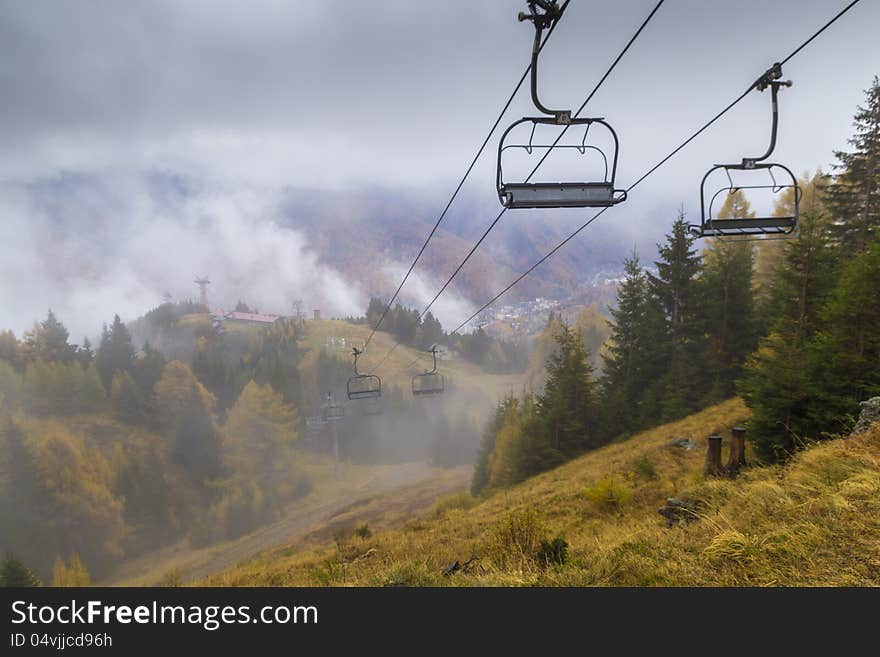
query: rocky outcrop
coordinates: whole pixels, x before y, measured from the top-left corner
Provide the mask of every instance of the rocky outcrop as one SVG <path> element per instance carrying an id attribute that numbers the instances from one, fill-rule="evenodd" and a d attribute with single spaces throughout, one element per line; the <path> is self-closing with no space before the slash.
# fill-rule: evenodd
<path id="1" fill-rule="evenodd" d="M 859 418 L 853 430 L 853 433 L 860 433 L 867 430 L 871 425 L 880 420 L 880 396 L 860 402 L 861 410 Z"/>

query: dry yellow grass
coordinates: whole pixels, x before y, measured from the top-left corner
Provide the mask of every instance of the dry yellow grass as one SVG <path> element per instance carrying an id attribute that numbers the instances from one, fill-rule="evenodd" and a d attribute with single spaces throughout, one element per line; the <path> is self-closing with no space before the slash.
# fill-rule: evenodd
<path id="1" fill-rule="evenodd" d="M 662 585 L 667 586 L 880 585 L 880 424 L 864 434 L 813 446 L 785 466 L 751 467 L 736 480 L 703 478 L 702 471 L 706 436 L 721 429 L 727 437 L 729 428 L 747 418 L 747 411 L 740 400 L 731 400 L 679 421 L 665 425 L 603 448 L 478 502 L 462 494 L 439 501 L 428 514 L 367 537 L 337 536 L 337 540 L 268 553 L 202 582 L 214 585 L 462 585 Z M 535 543 L 535 532 L 546 538 L 561 536 L 570 543 L 568 563 L 543 567 L 532 556 L 513 549 L 515 543 Z M 670 495 L 699 502 L 697 521 L 667 529 L 657 510 Z M 669 439 L 688 436 L 698 444 L 692 451 L 666 446 Z M 444 567 L 456 560 L 471 563 L 451 576 L 443 576 Z M 604 503 L 602 486 L 615 489 L 615 504 Z M 511 539 L 511 532 L 521 532 L 522 542 Z"/>

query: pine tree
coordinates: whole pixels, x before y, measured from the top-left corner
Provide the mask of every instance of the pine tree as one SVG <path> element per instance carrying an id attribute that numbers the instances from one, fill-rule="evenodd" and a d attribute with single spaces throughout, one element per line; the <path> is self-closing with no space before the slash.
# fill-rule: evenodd
<path id="1" fill-rule="evenodd" d="M 23 348 L 27 358 L 31 360 L 41 359 L 47 362 L 58 361 L 70 361 L 74 356 L 75 352 L 73 347 L 68 343 L 69 333 L 62 323 L 57 319 L 53 312 L 49 310 L 46 319 L 38 324 L 30 331 L 26 331 Z"/>
<path id="2" fill-rule="evenodd" d="M 110 397 L 115 417 L 124 423 L 135 425 L 142 423 L 144 419 L 144 401 L 138 388 L 130 374 L 124 371 L 118 371 L 114 375 L 111 387 Z"/>
<path id="3" fill-rule="evenodd" d="M 429 310 L 421 321 L 418 332 L 418 346 L 423 349 L 429 349 L 432 345 L 439 344 L 445 341 L 445 336 L 441 324 Z"/>
<path id="4" fill-rule="evenodd" d="M 76 385 L 74 392 L 74 413 L 87 413 L 99 410 L 105 402 L 107 393 L 103 386 L 95 364 L 91 363 L 84 367 L 77 363 L 70 363 L 68 368 L 77 368 Z"/>
<path id="5" fill-rule="evenodd" d="M 84 337 L 82 345 L 76 350 L 76 356 L 80 363 L 85 367 L 91 364 L 94 360 L 94 351 L 88 337 Z"/>
<path id="6" fill-rule="evenodd" d="M 859 402 L 880 394 L 880 295 L 880 240 L 874 240 L 865 250 L 848 263 L 830 300 L 821 315 L 820 329 L 816 335 L 812 346 L 811 377 L 818 391 L 815 403 L 811 405 L 810 419 L 818 432 L 837 432 L 848 429 L 858 414 Z"/>
<path id="7" fill-rule="evenodd" d="M 371 328 L 376 326 L 385 309 L 386 305 L 380 298 L 375 297 L 371 297 L 366 312 L 366 319 L 368 324 Z"/>
<path id="8" fill-rule="evenodd" d="M 490 478 L 489 467 L 489 460 L 495 447 L 496 436 L 503 426 L 506 415 L 510 408 L 518 404 L 518 400 L 512 396 L 507 396 L 497 403 L 492 414 L 483 431 L 475 463 L 471 486 L 471 493 L 476 496 L 481 493 L 488 487 Z"/>
<path id="9" fill-rule="evenodd" d="M 647 279 L 634 250 L 630 257 L 624 261 L 625 277 L 617 291 L 617 307 L 611 309 L 611 333 L 606 352 L 602 357 L 603 365 L 601 384 L 602 390 L 602 407 L 604 431 L 609 437 L 633 432 L 637 427 L 637 416 L 633 412 L 645 383 L 643 379 L 644 365 L 641 361 L 645 350 L 641 340 L 644 336 L 643 326 L 647 300 Z"/>
<path id="10" fill-rule="evenodd" d="M 702 352 L 699 301 L 696 279 L 701 267 L 700 257 L 693 248 L 695 239 L 690 233 L 684 213 L 680 212 L 672 227 L 672 232 L 666 236 L 666 243 L 657 245 L 660 258 L 655 264 L 659 274 L 648 274 L 649 300 L 644 321 L 646 353 L 646 379 L 648 383 L 641 410 L 641 421 L 647 424 L 659 419 L 668 420 L 683 416 L 696 408 L 702 383 L 699 359 Z"/>
<path id="11" fill-rule="evenodd" d="M 554 448 L 566 458 L 571 458 L 587 449 L 599 446 L 600 440 L 597 429 L 596 414 L 597 409 L 595 384 L 587 350 L 584 346 L 580 332 L 563 323 L 556 336 L 558 350 L 550 356 L 547 365 L 547 376 L 543 393 L 537 400 L 537 414 L 544 422 Z"/>
<path id="12" fill-rule="evenodd" d="M 13 332 L 9 330 L 0 331 L 0 359 L 15 367 L 20 367 L 20 348 L 19 343 Z"/>
<path id="13" fill-rule="evenodd" d="M 754 242 L 756 255 L 753 276 L 756 301 L 756 321 L 761 335 L 769 333 L 780 311 L 777 304 L 778 300 L 773 298 L 774 290 L 778 288 L 777 274 L 785 269 L 787 248 L 792 240 L 770 239 L 764 239 Z M 799 210 L 802 222 L 796 234 L 800 233 L 806 223 L 817 217 L 827 217 L 826 197 L 828 179 L 821 171 L 817 171 L 813 176 L 797 180 L 800 189 Z M 782 192 L 776 202 L 773 212 L 774 216 L 791 216 L 794 212 L 794 190 L 788 189 Z M 835 261 L 831 259 L 826 264 L 836 265 Z M 827 229 L 827 223 L 822 226 Z"/>
<path id="14" fill-rule="evenodd" d="M 41 583 L 34 573 L 27 568 L 21 561 L 11 554 L 6 554 L 0 563 L 0 587 L 36 587 L 41 586 Z"/>
<path id="15" fill-rule="evenodd" d="M 6 361 L 0 359 L 0 409 L 12 410 L 16 408 L 20 402 L 22 397 L 23 381 L 22 376 Z"/>
<path id="16" fill-rule="evenodd" d="M 880 234 L 880 80 L 875 76 L 871 88 L 866 91 L 867 102 L 865 107 L 859 107 L 854 119 L 855 133 L 848 143 L 855 149 L 851 152 L 839 151 L 834 153 L 840 163 L 836 168 L 838 172 L 828 191 L 828 203 L 832 216 L 831 229 L 835 242 L 849 252 L 864 250 L 874 236 Z"/>
<path id="17" fill-rule="evenodd" d="M 135 360 L 133 366 L 131 374 L 143 398 L 147 399 L 152 395 L 155 384 L 160 380 L 165 364 L 165 360 L 159 351 L 151 346 L 147 340 L 144 344 L 140 354 Z"/>
<path id="18" fill-rule="evenodd" d="M 770 334 L 760 341 L 758 350 L 747 359 L 744 377 L 738 387 L 752 413 L 749 436 L 763 457 L 773 460 L 786 459 L 800 445 L 812 436 L 815 428 L 810 420 L 811 408 L 817 391 L 810 373 L 809 344 L 820 323 L 820 313 L 829 298 L 834 286 L 834 256 L 828 245 L 827 218 L 820 212 L 805 212 L 801 219 L 798 238 L 786 244 L 784 261 L 773 280 L 769 294 L 770 316 L 775 318 Z"/>
<path id="19" fill-rule="evenodd" d="M 109 329 L 104 328 L 95 360 L 101 379 L 106 390 L 110 389 L 114 374 L 118 371 L 130 372 L 133 367 L 135 352 L 129 331 L 118 315 L 114 315 L 114 320 Z"/>
<path id="20" fill-rule="evenodd" d="M 752 279 L 754 264 L 754 250 L 751 242 L 739 240 L 712 240 L 704 251 L 702 272 L 698 282 L 702 322 L 706 339 L 706 349 L 702 367 L 707 377 L 707 394 L 703 403 L 715 403 L 733 395 L 736 381 L 740 377 L 745 359 L 757 345 L 757 334 Z M 737 217 L 753 217 L 754 213 L 741 190 L 736 190 L 733 194 L 729 194 L 718 215 L 722 218 Z"/>

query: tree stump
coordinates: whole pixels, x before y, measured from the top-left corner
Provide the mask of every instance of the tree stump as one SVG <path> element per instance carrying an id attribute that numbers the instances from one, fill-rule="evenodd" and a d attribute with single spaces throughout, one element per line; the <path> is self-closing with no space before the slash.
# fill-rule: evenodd
<path id="1" fill-rule="evenodd" d="M 743 426 L 732 427 L 731 434 L 731 446 L 729 458 L 726 469 L 731 476 L 735 476 L 739 470 L 747 465 L 745 454 L 745 436 L 746 430 Z"/>
<path id="2" fill-rule="evenodd" d="M 721 435 L 715 434 L 709 436 L 707 440 L 707 454 L 704 472 L 705 476 L 720 476 L 723 472 L 721 461 L 721 455 L 722 439 Z"/>

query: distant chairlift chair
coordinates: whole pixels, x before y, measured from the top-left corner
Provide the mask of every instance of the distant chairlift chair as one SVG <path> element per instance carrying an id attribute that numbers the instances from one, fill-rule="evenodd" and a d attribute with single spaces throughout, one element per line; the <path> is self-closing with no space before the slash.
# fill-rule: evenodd
<path id="1" fill-rule="evenodd" d="M 442 394 L 445 390 L 445 384 L 443 375 L 437 372 L 437 360 L 436 358 L 437 348 L 435 344 L 430 351 L 433 358 L 433 365 L 432 369 L 421 374 L 415 375 L 412 379 L 412 392 L 413 396 L 420 396 Z"/>
<path id="2" fill-rule="evenodd" d="M 345 408 L 343 404 L 336 402 L 332 394 L 329 391 L 326 396 L 326 400 L 322 407 L 322 419 L 324 423 L 331 422 L 335 422 L 344 419 L 345 415 Z"/>
<path id="3" fill-rule="evenodd" d="M 767 151 L 761 157 L 743 158 L 739 164 L 716 164 L 705 175 L 701 184 L 701 225 L 690 225 L 691 233 L 698 237 L 752 236 L 787 236 L 795 231 L 799 216 L 799 203 L 801 192 L 794 175 L 789 168 L 780 164 L 764 162 L 773 152 L 776 144 L 778 120 L 778 105 L 777 96 L 779 88 L 791 86 L 791 81 L 781 81 L 782 72 L 780 63 L 776 63 L 755 82 L 754 88 L 763 92 L 768 86 L 771 90 L 772 123 L 770 143 Z M 775 195 L 787 189 L 793 190 L 793 210 L 790 214 L 775 216 L 719 218 L 715 216 L 715 203 L 719 196 L 749 189 L 770 189 Z M 750 171 L 767 170 L 770 184 L 734 185 L 730 171 Z M 707 185 L 713 173 L 723 169 L 727 177 L 728 185 L 716 190 L 707 201 Z"/>
<path id="4" fill-rule="evenodd" d="M 531 93 L 533 102 L 537 110 L 550 117 L 525 117 L 517 121 L 506 130 L 499 141 L 497 161 L 496 186 L 500 201 L 507 209 L 528 208 L 553 208 L 608 207 L 626 200 L 626 191 L 614 189 L 618 155 L 618 138 L 612 127 L 603 118 L 572 118 L 570 110 L 552 110 L 545 107 L 538 98 L 537 89 L 538 61 L 543 30 L 552 26 L 561 16 L 561 9 L 555 1 L 541 0 L 529 0 L 530 14 L 520 12 L 519 21 L 531 20 L 535 27 L 531 68 Z M 531 156 L 534 149 L 546 152 L 545 159 L 553 150 L 575 149 L 583 156 L 589 151 L 598 153 L 604 161 L 605 175 L 601 181 L 537 182 L 524 181 L 511 182 L 505 180 L 502 163 L 505 152 L 511 149 L 522 149 Z M 572 126 L 585 126 L 583 137 L 580 144 L 559 144 L 562 135 L 552 144 L 534 144 L 533 139 L 537 125 L 563 125 L 563 134 Z M 595 123 L 609 131 L 613 140 L 614 150 L 610 165 L 608 156 L 598 146 L 586 144 L 590 129 Z M 528 143 L 506 143 L 514 128 L 525 123 L 531 123 L 532 127 Z"/>
<path id="5" fill-rule="evenodd" d="M 357 367 L 357 358 L 363 351 L 353 347 L 354 363 L 354 369 L 355 375 L 348 380 L 347 385 L 347 395 L 349 400 L 362 399 L 377 398 L 381 396 L 381 380 L 379 376 L 368 374 L 359 374 Z"/>

